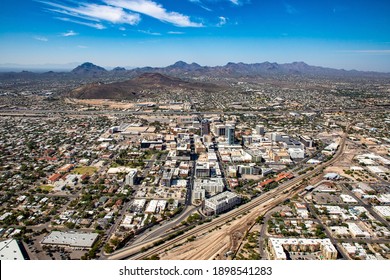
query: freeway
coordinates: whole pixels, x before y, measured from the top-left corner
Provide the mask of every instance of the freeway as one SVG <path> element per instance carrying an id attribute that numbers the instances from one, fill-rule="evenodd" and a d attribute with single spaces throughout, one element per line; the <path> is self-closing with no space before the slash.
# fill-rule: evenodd
<path id="1" fill-rule="evenodd" d="M 291 194 L 295 193 L 305 187 L 302 181 L 312 176 L 326 167 L 336 162 L 343 153 L 347 136 L 347 133 L 349 126 L 347 126 L 346 131 L 343 136 L 338 150 L 332 159 L 319 165 L 311 171 L 284 183 L 276 188 L 249 202 L 215 219 L 208 223 L 198 226 L 191 230 L 177 237 L 151 249 L 149 251 L 140 253 L 140 247 L 135 247 L 131 246 L 113 254 L 108 257 L 110 259 L 125 259 L 131 257 L 135 259 L 144 259 L 170 248 L 179 242 L 185 241 L 189 237 L 203 233 L 208 232 L 209 229 L 225 224 L 232 219 L 251 211 L 255 209 L 260 210 L 259 215 L 272 208 L 291 196 Z M 157 238 L 150 241 L 149 245 L 152 245 L 154 240 L 155 241 L 159 239 Z"/>

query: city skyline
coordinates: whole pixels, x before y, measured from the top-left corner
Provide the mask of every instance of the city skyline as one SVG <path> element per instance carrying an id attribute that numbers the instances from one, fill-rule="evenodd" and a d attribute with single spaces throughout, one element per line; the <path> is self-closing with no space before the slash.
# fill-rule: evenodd
<path id="1" fill-rule="evenodd" d="M 172 1 L 130 0 L 75 1 L 67 0 L 38 1 L 32 0 L 18 2 L 6 0 L 2 2 L 0 36 L 1 46 L 0 64 L 45 65 L 76 63 L 87 61 L 106 67 L 124 66 L 128 67 L 157 66 L 167 66 L 179 60 L 209 66 L 224 65 L 229 62 L 253 63 L 267 61 L 281 63 L 303 61 L 311 65 L 336 68 L 390 72 L 390 20 L 388 16 L 390 9 L 390 4 L 383 1 L 329 1 L 325 3 L 306 3 L 306 1 L 286 1 L 194 0 Z"/>

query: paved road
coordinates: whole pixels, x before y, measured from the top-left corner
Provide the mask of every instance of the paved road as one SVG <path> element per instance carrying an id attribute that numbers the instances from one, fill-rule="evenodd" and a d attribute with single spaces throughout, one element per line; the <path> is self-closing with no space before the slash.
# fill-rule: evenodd
<path id="1" fill-rule="evenodd" d="M 124 215 L 128 209 L 130 205 L 130 203 L 132 202 L 128 201 L 123 206 L 119 214 L 116 218 L 116 220 L 115 222 L 110 228 L 106 234 L 108 239 L 110 237 L 116 230 L 119 226 L 122 221 L 122 219 Z"/>
<path id="2" fill-rule="evenodd" d="M 264 248 L 266 244 L 265 243 L 265 239 L 267 236 L 267 235 L 266 231 L 268 226 L 268 222 L 273 212 L 271 211 L 270 211 L 266 213 L 263 218 L 263 223 L 261 226 L 261 230 L 259 234 L 259 252 L 262 260 L 263 259 L 267 259 L 266 249 Z"/>
<path id="3" fill-rule="evenodd" d="M 144 233 L 142 233 L 133 243 L 132 241 L 132 245 L 136 245 L 140 243 L 141 242 L 154 239 L 158 237 L 162 237 L 165 235 L 169 235 L 171 230 L 175 227 L 181 224 L 182 220 L 183 221 L 194 212 L 198 209 L 197 208 L 193 206 L 189 206 L 180 213 L 178 217 L 175 218 L 170 221 L 164 222 L 161 226 L 159 225 L 154 226 L 151 231 Z"/>
<path id="4" fill-rule="evenodd" d="M 194 185 L 195 165 L 195 161 L 190 161 L 191 166 L 192 165 L 190 169 L 191 174 L 189 179 L 189 183 L 187 187 L 187 191 L 186 195 L 185 202 L 186 207 L 192 205 L 192 193 Z"/>
<path id="5" fill-rule="evenodd" d="M 371 176 L 377 179 L 380 183 L 385 184 L 389 184 L 390 182 L 383 179 L 383 178 L 376 174 L 370 171 L 369 171 L 367 167 L 365 167 L 365 170 L 370 173 Z"/>
<path id="6" fill-rule="evenodd" d="M 341 242 L 354 243 L 360 243 L 362 242 L 370 244 L 381 243 L 390 243 L 390 241 L 389 239 L 385 239 L 379 238 L 381 239 L 363 238 L 341 238 L 343 239 L 337 239 L 337 240 L 340 244 Z"/>

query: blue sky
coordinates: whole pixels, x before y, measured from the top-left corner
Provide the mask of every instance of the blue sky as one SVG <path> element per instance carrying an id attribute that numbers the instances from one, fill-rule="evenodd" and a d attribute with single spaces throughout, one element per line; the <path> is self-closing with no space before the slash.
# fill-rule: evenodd
<path id="1" fill-rule="evenodd" d="M 366 0 L 314 0 L 308 1 L 296 0 L 94 0 L 0 0 L 0 64 L 13 63 L 26 65 L 51 64 L 62 64 L 89 61 L 102 66 L 166 66 L 180 60 L 212 66 L 235 62 L 253 63 L 267 61 L 282 63 L 304 60 L 308 64 L 338 68 L 390 72 L 390 1 Z"/>

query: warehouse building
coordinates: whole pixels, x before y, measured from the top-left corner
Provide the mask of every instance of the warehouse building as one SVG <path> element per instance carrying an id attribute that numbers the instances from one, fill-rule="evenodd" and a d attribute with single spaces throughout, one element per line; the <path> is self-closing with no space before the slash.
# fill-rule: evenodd
<path id="1" fill-rule="evenodd" d="M 22 244 L 16 240 L 14 239 L 6 239 L 8 240 L 0 241 L 0 260 L 25 260 L 29 259 L 27 254 Z"/>
<path id="2" fill-rule="evenodd" d="M 91 248 L 97 239 L 99 234 L 95 233 L 87 233 L 71 232 L 67 232 L 53 231 L 47 236 L 43 239 L 41 243 L 45 245 L 53 245 L 73 247 L 82 248 Z"/>

